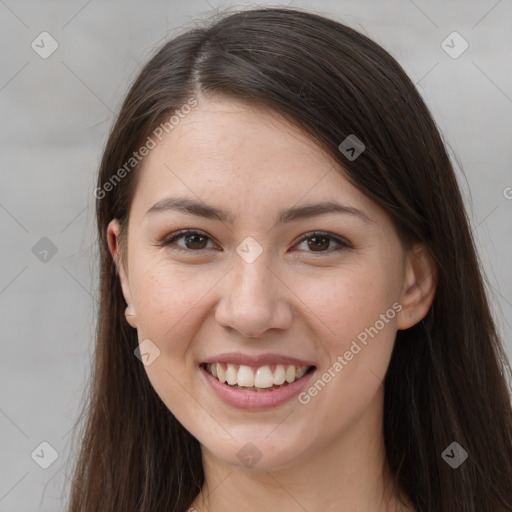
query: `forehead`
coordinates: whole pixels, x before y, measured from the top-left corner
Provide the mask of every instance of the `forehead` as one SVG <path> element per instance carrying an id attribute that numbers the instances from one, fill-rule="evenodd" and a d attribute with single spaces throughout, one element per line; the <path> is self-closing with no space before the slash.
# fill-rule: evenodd
<path id="1" fill-rule="evenodd" d="M 285 171 L 300 164 L 300 168 L 312 167 L 312 172 L 319 166 L 333 165 L 334 163 L 308 136 L 277 113 L 263 106 L 260 107 L 228 99 L 208 100 L 204 99 L 170 131 L 144 161 L 144 167 L 150 167 L 170 161 L 188 166 L 198 173 L 212 169 L 225 172 L 259 168 L 259 173 L 249 173 L 261 176 L 276 175 L 275 169 Z"/>
<path id="2" fill-rule="evenodd" d="M 351 184 L 342 174 L 343 170 L 311 137 L 270 109 L 223 98 L 213 100 L 202 99 L 150 152 L 143 161 L 140 179 L 134 199 L 134 208 L 147 210 L 157 201 L 168 195 L 180 194 L 205 200 L 214 198 L 216 203 L 231 206 L 233 211 L 250 209 L 254 216 L 269 209 L 275 210 L 300 202 L 312 202 L 318 200 L 348 200 L 375 213 L 376 205 Z"/>

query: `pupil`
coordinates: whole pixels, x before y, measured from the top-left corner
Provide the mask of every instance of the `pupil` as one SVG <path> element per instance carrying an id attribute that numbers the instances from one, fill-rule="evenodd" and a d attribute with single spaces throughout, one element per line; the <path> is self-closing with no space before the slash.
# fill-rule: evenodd
<path id="1" fill-rule="evenodd" d="M 327 249 L 329 245 L 329 240 L 327 237 L 323 236 L 316 236 L 310 238 L 310 242 L 314 240 L 323 240 L 324 242 L 323 244 L 321 243 L 314 242 L 313 244 L 310 243 L 308 244 L 311 249 L 318 248 L 323 249 Z M 326 244 L 325 242 L 326 240 L 327 242 Z"/>
<path id="2" fill-rule="evenodd" d="M 203 238 L 203 242 L 205 237 L 204 236 L 195 234 L 196 235 L 188 235 L 186 238 L 187 246 L 191 239 L 196 238 Z M 204 248 L 203 246 L 201 247 L 192 247 L 192 249 Z M 194 242 L 191 243 L 194 245 Z"/>

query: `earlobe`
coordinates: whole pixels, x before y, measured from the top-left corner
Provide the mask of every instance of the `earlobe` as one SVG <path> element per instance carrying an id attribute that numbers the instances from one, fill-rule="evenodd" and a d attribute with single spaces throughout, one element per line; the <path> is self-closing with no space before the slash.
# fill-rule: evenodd
<path id="1" fill-rule="evenodd" d="M 137 327 L 136 318 L 135 308 L 134 308 L 133 304 L 128 304 L 125 311 L 125 316 L 127 321 L 131 326 L 135 328 Z"/>
<path id="2" fill-rule="evenodd" d="M 397 318 L 397 328 L 402 330 L 411 327 L 423 319 L 426 315 L 433 301 L 435 294 L 437 282 L 437 269 L 434 261 L 424 245 L 416 245 L 409 253 L 406 260 L 404 276 L 404 283 L 400 301 L 402 308 Z"/>
<path id="3" fill-rule="evenodd" d="M 113 219 L 109 224 L 107 230 L 107 234 L 108 246 L 116 266 L 124 298 L 127 304 L 127 307 L 125 311 L 125 316 L 128 323 L 135 328 L 137 327 L 136 312 L 133 302 L 129 284 L 129 280 L 124 267 L 119 248 L 119 243 L 120 225 L 117 219 Z"/>

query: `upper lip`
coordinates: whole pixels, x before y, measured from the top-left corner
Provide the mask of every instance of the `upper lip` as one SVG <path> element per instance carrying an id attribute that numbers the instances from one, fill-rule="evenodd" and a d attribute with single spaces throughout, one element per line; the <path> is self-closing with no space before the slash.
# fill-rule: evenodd
<path id="1" fill-rule="evenodd" d="M 221 353 L 223 354 L 214 355 L 203 361 L 204 364 L 213 363 L 226 363 L 235 364 L 253 367 L 260 367 L 266 365 L 276 365 L 280 364 L 284 365 L 305 366 L 314 366 L 314 364 L 310 362 L 296 358 L 273 353 L 268 353 L 257 355 L 258 356 L 238 353 Z"/>

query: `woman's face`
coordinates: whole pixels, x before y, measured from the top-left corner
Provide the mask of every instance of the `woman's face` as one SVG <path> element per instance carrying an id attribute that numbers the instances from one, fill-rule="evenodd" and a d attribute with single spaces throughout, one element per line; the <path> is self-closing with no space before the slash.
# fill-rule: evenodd
<path id="1" fill-rule="evenodd" d="M 383 380 L 392 352 L 396 331 L 416 323 L 429 307 L 409 305 L 416 274 L 388 216 L 339 173 L 339 166 L 310 139 L 270 111 L 225 99 L 202 100 L 146 157 L 130 211 L 127 248 L 128 267 L 118 262 L 125 300 L 132 305 L 130 323 L 136 327 L 147 374 L 156 392 L 182 425 L 197 438 L 208 455 L 226 463 L 269 469 L 284 468 L 334 446 L 349 431 L 371 423 L 373 435 L 379 423 L 363 420 L 380 416 L 383 394 Z M 109 240 L 114 257 L 119 226 L 116 220 L 109 225 Z M 193 231 L 171 240 L 180 229 Z"/>

